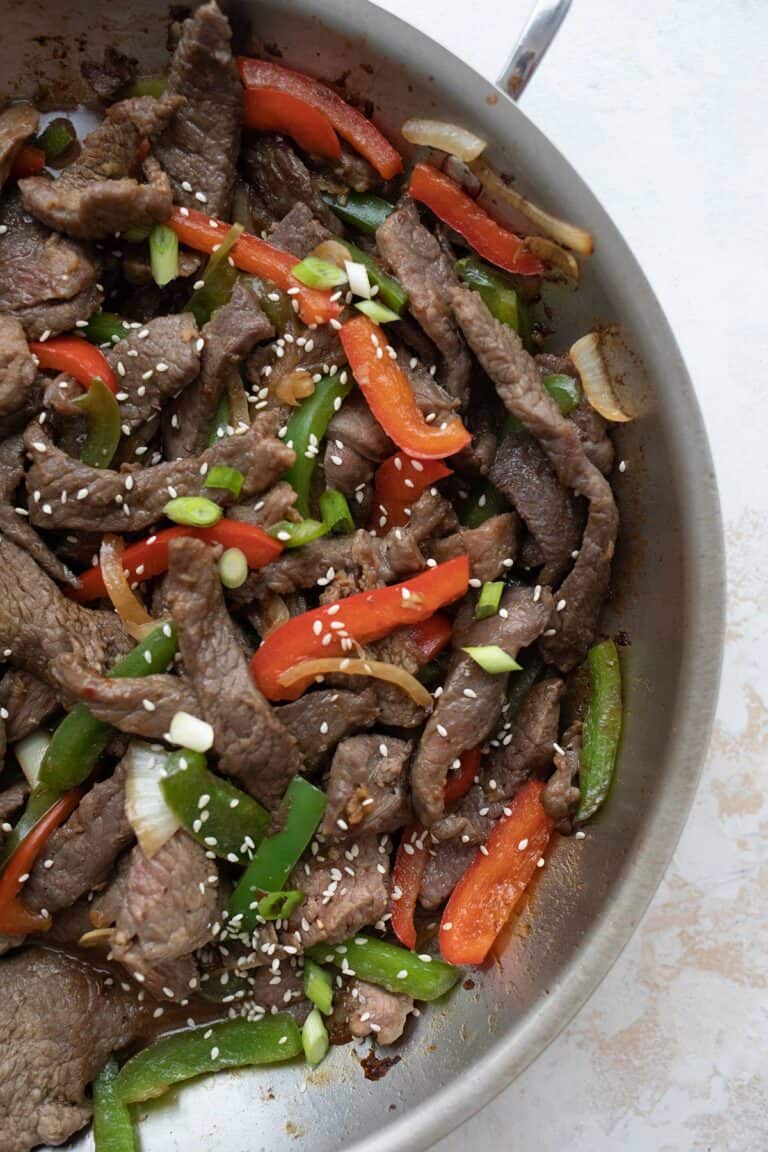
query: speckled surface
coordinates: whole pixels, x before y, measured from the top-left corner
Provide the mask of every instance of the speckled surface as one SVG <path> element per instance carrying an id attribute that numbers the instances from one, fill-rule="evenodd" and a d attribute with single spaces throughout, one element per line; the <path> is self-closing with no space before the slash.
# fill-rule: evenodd
<path id="1" fill-rule="evenodd" d="M 760 0 L 574 0 L 573 9 L 523 101 L 523 107 L 587 180 L 628 239 L 663 304 L 688 364 L 709 431 L 719 478 L 728 546 L 729 610 L 722 692 L 713 742 L 695 806 L 664 883 L 621 959 L 581 1013 L 550 1048 L 490 1106 L 437 1146 L 434 1152 L 462 1152 L 470 1147 L 585 1152 L 764 1152 L 768 1145 L 768 618 L 764 605 L 768 588 L 768 326 L 764 282 L 768 252 L 765 46 L 768 42 L 768 2 Z M 488 0 L 384 0 L 384 6 L 423 29 L 489 77 L 497 76 L 528 9 L 528 0 L 510 0 L 502 6 Z"/>

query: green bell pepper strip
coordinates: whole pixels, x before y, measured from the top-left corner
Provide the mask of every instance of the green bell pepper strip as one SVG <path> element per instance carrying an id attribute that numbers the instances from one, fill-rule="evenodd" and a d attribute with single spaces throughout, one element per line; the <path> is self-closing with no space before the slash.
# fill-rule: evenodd
<path id="1" fill-rule="evenodd" d="M 562 374 L 555 374 L 543 377 L 541 382 L 544 388 L 556 402 L 561 413 L 566 416 L 578 405 L 582 394 L 580 383 L 572 378 Z M 509 413 L 504 420 L 503 429 L 504 433 L 523 430 L 523 424 Z"/>
<path id="2" fill-rule="evenodd" d="M 275 920 L 286 919 L 300 906 L 304 899 L 304 893 L 297 890 L 267 893 L 258 903 L 258 913 L 264 920 Z"/>
<path id="3" fill-rule="evenodd" d="M 316 385 L 313 394 L 305 399 L 292 415 L 288 423 L 284 442 L 293 448 L 296 455 L 295 462 L 283 477 L 294 489 L 297 494 L 296 508 L 304 518 L 310 516 L 310 487 L 319 448 L 331 419 L 355 384 L 351 373 L 337 373 L 322 378 Z"/>
<path id="4" fill-rule="evenodd" d="M 241 224 L 234 224 L 222 238 L 221 244 L 209 258 L 202 280 L 202 285 L 194 290 L 187 304 L 187 310 L 192 312 L 201 328 L 218 308 L 229 302 L 238 274 L 237 268 L 230 264 L 228 258 L 231 250 L 244 230 Z"/>
<path id="5" fill-rule="evenodd" d="M 303 971 L 303 989 L 306 997 L 325 1015 L 330 1015 L 333 1007 L 333 977 L 330 972 L 305 956 Z"/>
<path id="6" fill-rule="evenodd" d="M 302 1029 L 302 1043 L 306 1060 L 309 1065 L 314 1067 L 323 1061 L 329 1050 L 330 1044 L 328 1033 L 321 1015 L 316 1007 L 307 1016 Z"/>
<path id="7" fill-rule="evenodd" d="M 252 797 L 209 771 L 203 754 L 187 749 L 182 749 L 171 754 L 165 765 L 167 774 L 160 782 L 161 791 L 168 805 L 190 835 L 202 845 L 232 863 L 248 864 L 263 837 L 270 820 L 269 813 Z"/>
<path id="8" fill-rule="evenodd" d="M 459 518 L 462 525 L 468 528 L 476 528 L 480 526 L 492 517 L 509 511 L 509 504 L 497 489 L 488 481 L 483 481 L 470 495 L 461 509 Z"/>
<path id="9" fill-rule="evenodd" d="M 123 238 L 127 243 L 134 244 L 139 244 L 149 239 L 152 229 L 150 226 L 142 226 L 138 225 L 126 229 L 123 233 Z"/>
<path id="10" fill-rule="evenodd" d="M 24 810 L 11 831 L 5 838 L 0 849 L 0 869 L 2 869 L 31 830 L 40 819 L 57 800 L 60 793 L 57 789 L 38 783 L 30 794 Z"/>
<path id="11" fill-rule="evenodd" d="M 206 441 L 206 446 L 210 447 L 218 443 L 220 439 L 225 438 L 228 434 L 228 429 L 230 425 L 230 406 L 228 394 L 224 392 L 219 401 L 211 428 Z"/>
<path id="12" fill-rule="evenodd" d="M 228 906 L 228 925 L 238 934 L 252 932 L 258 915 L 258 902 L 263 894 L 280 891 L 309 843 L 325 811 L 327 800 L 325 794 L 300 776 L 294 776 L 286 790 L 277 819 L 280 830 L 262 840 L 253 859 L 234 890 Z"/>
<path id="13" fill-rule="evenodd" d="M 583 727 L 583 742 L 579 780 L 581 799 L 576 818 L 577 822 L 584 822 L 597 812 L 606 798 L 613 776 L 622 725 L 622 699 L 621 672 L 617 648 L 613 640 L 608 639 L 592 647 L 588 652 L 587 660 L 592 682 L 592 687 Z"/>
<path id="14" fill-rule="evenodd" d="M 544 662 L 538 654 L 531 652 L 523 657 L 520 671 L 510 677 L 506 701 L 502 713 L 505 721 L 511 721 L 517 713 L 525 697 L 537 679 L 544 667 Z"/>
<path id="15" fill-rule="evenodd" d="M 93 1132 L 95 1152 L 134 1152 L 136 1148 L 132 1118 L 128 1106 L 120 1101 L 115 1094 L 115 1082 L 119 1072 L 117 1063 L 112 1056 L 93 1083 Z"/>
<path id="16" fill-rule="evenodd" d="M 90 342 L 98 345 L 107 344 L 113 344 L 126 337 L 130 331 L 129 323 L 116 313 L 99 311 L 93 314 L 89 319 L 85 328 L 81 330 L 86 339 Z"/>
<path id="17" fill-rule="evenodd" d="M 47 125 L 35 142 L 36 146 L 41 148 L 45 151 L 46 159 L 48 163 L 59 158 L 69 149 L 76 139 L 75 133 L 70 123 L 64 118 L 58 117 Z"/>
<path id="18" fill-rule="evenodd" d="M 329 529 L 326 523 L 313 519 L 305 519 L 297 522 L 285 521 L 280 521 L 267 529 L 267 533 L 282 544 L 285 549 L 292 549 L 301 547 L 318 539 L 327 534 Z"/>
<path id="19" fill-rule="evenodd" d="M 373 194 L 350 191 L 346 196 L 340 197 L 324 194 L 322 199 L 344 223 L 371 236 L 375 235 L 378 228 L 394 210 L 394 205 L 383 198 Z"/>
<path id="20" fill-rule="evenodd" d="M 113 392 L 97 377 L 92 382 L 87 392 L 73 402 L 87 417 L 87 439 L 81 454 L 81 459 L 83 463 L 95 468 L 104 469 L 109 467 L 117 450 L 121 435 L 121 420 L 120 407 Z"/>
<path id="21" fill-rule="evenodd" d="M 100 756 L 111 740 L 115 730 L 111 725 L 96 719 L 85 704 L 77 703 L 55 730 L 41 765 L 39 783 L 61 792 L 77 786 L 87 779 Z M 107 676 L 118 678 L 141 677 L 166 671 L 177 651 L 177 636 L 173 624 L 166 622 L 154 630 L 111 669 Z"/>
<path id="22" fill-rule="evenodd" d="M 347 499 L 342 493 L 331 489 L 327 489 L 320 494 L 319 501 L 321 515 L 328 532 L 338 534 L 348 534 L 354 532 L 355 526 Z"/>
<path id="23" fill-rule="evenodd" d="M 365 935 L 358 935 L 336 945 L 315 945 L 306 950 L 305 955 L 319 963 L 331 963 L 346 973 L 394 992 L 400 992 L 419 1000 L 432 1001 L 444 995 L 459 980 L 461 973 L 457 967 L 435 958 L 427 960 L 399 946 Z"/>
<path id="24" fill-rule="evenodd" d="M 161 73 L 137 78 L 123 87 L 120 91 L 119 97 L 121 100 L 135 97 L 150 96 L 158 98 L 164 95 L 167 87 L 167 77 Z"/>
<path id="25" fill-rule="evenodd" d="M 503 323 L 507 324 L 520 334 L 527 325 L 522 304 L 513 278 L 473 256 L 461 258 L 455 265 L 455 270 L 460 280 L 477 291 L 494 317 Z"/>
<path id="26" fill-rule="evenodd" d="M 344 239 L 343 245 L 349 250 L 352 260 L 363 265 L 366 269 L 370 283 L 379 289 L 376 298 L 382 302 L 398 314 L 402 314 L 407 306 L 409 298 L 408 294 L 402 285 L 394 278 L 384 273 L 375 259 L 363 250 Z"/>
<path id="27" fill-rule="evenodd" d="M 277 1013 L 254 1023 L 242 1017 L 192 1029 L 161 1038 L 127 1061 L 116 1077 L 114 1084 L 115 1097 L 125 1104 L 145 1101 L 162 1095 L 173 1085 L 203 1074 L 239 1066 L 270 1064 L 289 1060 L 302 1052 L 301 1035 L 293 1017 L 286 1013 Z"/>

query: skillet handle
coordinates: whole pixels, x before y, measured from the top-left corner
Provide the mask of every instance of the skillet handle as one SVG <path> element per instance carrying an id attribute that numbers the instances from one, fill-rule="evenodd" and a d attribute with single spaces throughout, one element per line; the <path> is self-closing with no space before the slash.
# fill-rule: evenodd
<path id="1" fill-rule="evenodd" d="M 513 100 L 518 100 L 536 70 L 569 10 L 572 0 L 536 0 L 534 7 L 523 29 L 497 84 L 506 91 Z"/>

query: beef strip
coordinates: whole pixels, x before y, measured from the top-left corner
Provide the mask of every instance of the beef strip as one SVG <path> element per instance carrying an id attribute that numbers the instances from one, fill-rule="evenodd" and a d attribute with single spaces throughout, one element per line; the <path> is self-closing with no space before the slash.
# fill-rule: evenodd
<path id="1" fill-rule="evenodd" d="M 490 675 L 460 648 L 467 646 L 499 645 L 513 658 L 521 648 L 534 642 L 546 627 L 552 611 L 552 597 L 546 589 L 536 600 L 528 588 L 511 588 L 503 595 L 499 614 L 477 621 L 471 618 L 472 602 L 463 607 L 463 619 L 457 618 L 454 628 L 454 651 L 442 692 L 426 725 L 412 764 L 411 779 L 413 802 L 417 817 L 426 826 L 431 826 L 442 816 L 444 805 L 443 795 L 448 770 L 456 757 L 466 750 L 478 747 L 496 727 L 506 693 L 508 675 Z"/>
<path id="2" fill-rule="evenodd" d="M 171 179 L 174 203 L 206 212 L 212 216 L 228 219 L 240 138 L 242 115 L 242 90 L 231 52 L 231 30 L 228 20 L 214 1 L 201 6 L 185 24 L 169 69 L 167 95 L 183 96 L 186 103 L 164 134 L 155 142 L 154 153 Z"/>
<path id="3" fill-rule="evenodd" d="M 148 96 L 126 100 L 108 107 L 104 120 L 85 139 L 79 157 L 54 181 L 43 175 L 27 177 L 18 182 L 24 208 L 52 228 L 78 238 L 104 238 L 131 228 L 149 227 L 168 218 L 172 209 L 172 193 L 169 179 L 151 155 L 139 162 L 139 145 L 144 138 L 151 139 L 167 126 L 183 103 L 178 97 L 168 96 L 158 100 Z M 139 180 L 143 168 L 146 182 Z"/>
<path id="4" fill-rule="evenodd" d="M 476 529 L 460 528 L 458 532 L 427 544 L 424 549 L 425 554 L 442 563 L 458 555 L 469 554 L 471 577 L 483 581 L 494 581 L 504 574 L 517 554 L 517 519 L 514 514 L 504 513 L 490 518 Z"/>
<path id="5" fill-rule="evenodd" d="M 493 318 L 478 293 L 465 288 L 453 292 L 454 310 L 464 332 L 482 367 L 493 381 L 506 407 L 540 443 L 547 455 L 561 484 L 589 501 L 588 516 L 575 564 L 558 590 L 558 599 L 566 602 L 552 624 L 556 630 L 554 635 L 541 638 L 541 649 L 547 660 L 567 672 L 582 660 L 595 635 L 599 613 L 608 589 L 611 563 L 618 529 L 618 514 L 610 485 L 585 454 L 575 424 L 563 417 L 554 401 L 542 387 L 539 367 L 524 349 L 516 332 Z"/>
<path id="6" fill-rule="evenodd" d="M 216 465 L 226 465 L 243 472 L 244 480 L 241 496 L 247 497 L 266 490 L 293 461 L 293 452 L 273 435 L 277 422 L 271 413 L 264 413 L 243 433 L 223 438 L 198 456 L 178 461 L 169 461 L 142 469 L 132 466 L 119 472 L 92 468 L 64 454 L 52 441 L 45 427 L 34 424 L 26 431 L 25 445 L 32 462 L 27 478 L 28 489 L 40 491 L 40 500 L 33 502 L 30 512 L 31 522 L 45 528 L 99 529 L 103 531 L 126 532 L 143 530 L 160 519 L 165 505 L 172 495 L 191 496 L 203 495 L 222 505 L 230 504 L 234 498 L 228 490 L 205 488 L 204 483 L 205 472 Z"/>
<path id="7" fill-rule="evenodd" d="M 0 313 L 6 313 L 20 321 L 29 339 L 38 339 L 46 331 L 53 335 L 73 328 L 77 320 L 86 320 L 101 304 L 103 293 L 96 283 L 98 273 L 81 246 L 71 240 L 51 232 L 24 212 L 18 195 L 9 195 L 0 200 Z"/>
<path id="8" fill-rule="evenodd" d="M 164 443 L 166 458 L 171 459 L 196 455 L 205 448 L 220 398 L 227 385 L 228 375 L 237 363 L 249 354 L 255 344 L 274 337 L 274 328 L 261 309 L 259 295 L 250 281 L 242 279 L 236 282 L 229 301 L 217 309 L 202 331 L 203 348 L 200 378 L 180 396 L 164 429 Z"/>
<path id="9" fill-rule="evenodd" d="M 347 1021 L 352 1037 L 360 1039 L 372 1034 L 378 1043 L 384 1045 L 392 1044 L 402 1036 L 408 1016 L 414 1009 L 413 999 L 407 995 L 390 992 L 380 987 L 354 978 L 347 988 L 344 1003 Z"/>
<path id="10" fill-rule="evenodd" d="M 285 887 L 305 892 L 305 899 L 289 919 L 289 930 L 282 935 L 282 942 L 300 949 L 319 943 L 337 943 L 379 920 L 387 910 L 389 899 L 389 839 L 367 834 L 362 837 L 325 848 L 317 855 L 299 862 Z"/>
<path id="11" fill-rule="evenodd" d="M 22 739 L 42 724 L 46 719 L 59 705 L 57 694 L 47 684 L 21 669 L 12 668 L 7 671 L 0 681 L 0 707 L 4 708 L 7 714 L 5 723 L 7 739 L 12 742 Z"/>
<path id="12" fill-rule="evenodd" d="M 0 315 L 0 420 L 27 406 L 30 395 L 34 387 L 37 371 L 36 362 L 29 350 L 22 326 L 19 321 L 10 316 Z"/>
<path id="13" fill-rule="evenodd" d="M 377 696 L 371 687 L 364 687 L 358 692 L 337 689 L 322 689 L 310 692 L 291 703 L 279 707 L 276 712 L 280 720 L 297 740 L 303 763 L 304 772 L 311 774 L 323 764 L 329 751 L 333 749 L 353 731 L 371 727 L 378 718 Z"/>
<path id="14" fill-rule="evenodd" d="M 228 517 L 256 526 L 268 528 L 285 519 L 296 519 L 297 515 L 293 507 L 296 501 L 296 492 L 288 482 L 281 480 L 252 504 L 237 504 L 230 507 L 227 513 Z"/>
<path id="15" fill-rule="evenodd" d="M 196 377 L 200 368 L 199 334 L 195 318 L 191 313 L 184 313 L 156 317 L 141 328 L 133 329 L 111 349 L 106 352 L 107 359 L 117 375 L 120 395 L 120 411 L 122 430 L 127 436 L 160 412 L 166 401 L 186 388 Z"/>
<path id="16" fill-rule="evenodd" d="M 573 552 L 578 549 L 582 533 L 583 517 L 572 493 L 561 484 L 544 450 L 527 432 L 521 430 L 508 433 L 500 445 L 490 472 L 491 482 L 515 508 L 527 526 L 537 546 L 544 564 L 539 577 L 542 583 L 554 586 L 571 566 Z"/>
<path id="17" fill-rule="evenodd" d="M 0 542 L 0 650 L 10 651 L 9 663 L 56 687 L 49 664 L 55 656 L 69 652 L 77 654 L 90 666 L 101 669 L 110 666 L 116 658 L 131 647 L 132 643 L 122 631 L 118 618 L 114 613 L 84 608 L 63 596 L 56 585 L 37 565 L 32 558 L 5 537 Z"/>
<path id="18" fill-rule="evenodd" d="M 328 805 L 318 832 L 327 840 L 342 840 L 351 832 L 356 836 L 363 832 L 391 832 L 402 826 L 409 819 L 409 808 L 405 783 L 405 771 L 413 746 L 410 742 L 375 733 L 348 737 L 339 743 L 334 755 L 326 788 Z"/>
<path id="19" fill-rule="evenodd" d="M 377 230 L 376 239 L 378 248 L 386 263 L 409 294 L 409 310 L 441 352 L 444 364 L 442 378 L 447 391 L 458 399 L 465 400 L 471 365 L 465 343 L 455 324 L 451 310 L 451 291 L 458 286 L 453 260 L 435 236 L 421 222 L 416 204 L 406 198 Z"/>
<path id="20" fill-rule="evenodd" d="M 243 160 L 246 177 L 269 214 L 276 220 L 281 220 L 289 214 L 297 203 L 304 204 L 317 221 L 336 234 L 341 233 L 341 226 L 332 211 L 324 202 L 312 176 L 292 147 L 282 139 L 267 133 L 260 133 L 249 140 L 243 151 Z"/>
<path id="21" fill-rule="evenodd" d="M 14 492 L 24 479 L 24 451 L 22 435 L 15 435 L 0 442 L 0 537 L 4 536 L 28 553 L 47 574 L 62 583 L 75 584 L 77 579 L 67 566 L 48 547 L 28 522 L 27 518 L 16 510 L 12 502 Z"/>
<path id="22" fill-rule="evenodd" d="M 6 107 L 0 111 L 0 189 L 4 185 L 9 176 L 14 161 L 26 140 L 37 132 L 39 121 L 39 113 L 32 105 L 25 103 L 17 103 Z"/>
<path id="23" fill-rule="evenodd" d="M 124 882 L 124 898 L 118 913 L 111 942 L 110 957 L 121 963 L 158 998 L 185 1000 L 199 983 L 197 964 L 191 954 L 211 940 L 211 928 L 219 903 L 217 868 L 214 861 L 207 859 L 205 850 L 181 829 L 151 857 L 147 857 L 138 845 L 133 849 Z"/>
<path id="24" fill-rule="evenodd" d="M 476 854 L 477 848 L 469 843 L 464 844 L 459 840 L 450 840 L 439 844 L 430 852 L 422 879 L 419 894 L 419 902 L 424 909 L 431 911 L 441 906 L 449 896 Z"/>
<path id="25" fill-rule="evenodd" d="M 29 788 L 26 782 L 18 782 L 0 792 L 0 823 L 8 821 L 24 804 L 29 793 Z"/>
<path id="26" fill-rule="evenodd" d="M 269 230 L 267 238 L 271 244 L 302 259 L 307 256 L 321 243 L 331 238 L 334 234 L 313 215 L 312 210 L 305 203 L 297 202 L 284 217 Z"/>
<path id="27" fill-rule="evenodd" d="M 375 418 L 362 394 L 354 391 L 346 400 L 340 409 L 332 418 L 328 427 L 324 463 L 324 472 L 327 485 L 351 499 L 361 492 L 372 478 L 376 468 L 383 460 L 395 451 L 394 445 Z"/>
<path id="28" fill-rule="evenodd" d="M 31 871 L 30 876 L 23 889 L 23 901 L 31 911 L 40 912 L 43 908 L 52 913 L 67 907 L 107 880 L 118 856 L 135 838 L 125 813 L 125 763 L 121 760 L 112 776 L 94 785 L 68 819 L 52 833 Z"/>
<path id="29" fill-rule="evenodd" d="M 92 1111 L 85 1091 L 113 1051 L 119 1050 L 143 1031 L 147 1012 L 106 975 L 63 953 L 32 947 L 0 964 L 0 1028 L 4 1041 L 0 1058 L 0 1147 L 5 1152 L 25 1152 L 38 1144 L 60 1145 L 88 1122 Z"/>
<path id="30" fill-rule="evenodd" d="M 213 551 L 203 541 L 193 538 L 179 538 L 170 543 L 166 596 L 179 636 L 179 646 L 185 668 L 198 698 L 203 717 L 213 726 L 220 770 L 239 779 L 247 790 L 269 808 L 277 804 L 291 778 L 302 767 L 298 743 L 255 686 L 226 607 Z"/>
<path id="31" fill-rule="evenodd" d="M 318 178 L 318 184 L 323 190 L 339 194 L 350 189 L 359 192 L 366 192 L 381 186 L 382 178 L 365 158 L 348 147 L 342 141 L 339 159 L 322 161 L 322 171 Z"/>
<path id="32" fill-rule="evenodd" d="M 568 835 L 573 829 L 574 818 L 579 807 L 581 796 L 579 788 L 574 782 L 580 772 L 582 740 L 582 725 L 578 720 L 566 730 L 560 745 L 561 751 L 556 751 L 554 757 L 555 771 L 548 781 L 541 795 L 541 803 L 547 813 L 554 821 L 558 831 Z"/>
<path id="33" fill-rule="evenodd" d="M 613 443 L 608 434 L 608 423 L 592 406 L 584 395 L 568 417 L 576 426 L 585 455 L 605 476 L 612 471 L 615 455 Z"/>
<path id="34" fill-rule="evenodd" d="M 4 955 L 9 951 L 20 946 L 25 941 L 26 937 L 22 935 L 16 935 L 0 934 L 0 956 Z M 2 1135 L 2 1131 L 0 1128 L 0 1138 Z"/>

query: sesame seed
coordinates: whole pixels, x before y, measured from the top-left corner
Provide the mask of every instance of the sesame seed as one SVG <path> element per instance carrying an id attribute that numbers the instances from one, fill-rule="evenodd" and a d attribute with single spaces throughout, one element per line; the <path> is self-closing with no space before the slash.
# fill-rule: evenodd
<path id="1" fill-rule="evenodd" d="M 527 848 L 529 843 L 528 838 L 522 838 L 518 843 L 517 847 L 519 851 L 523 851 Z"/>

